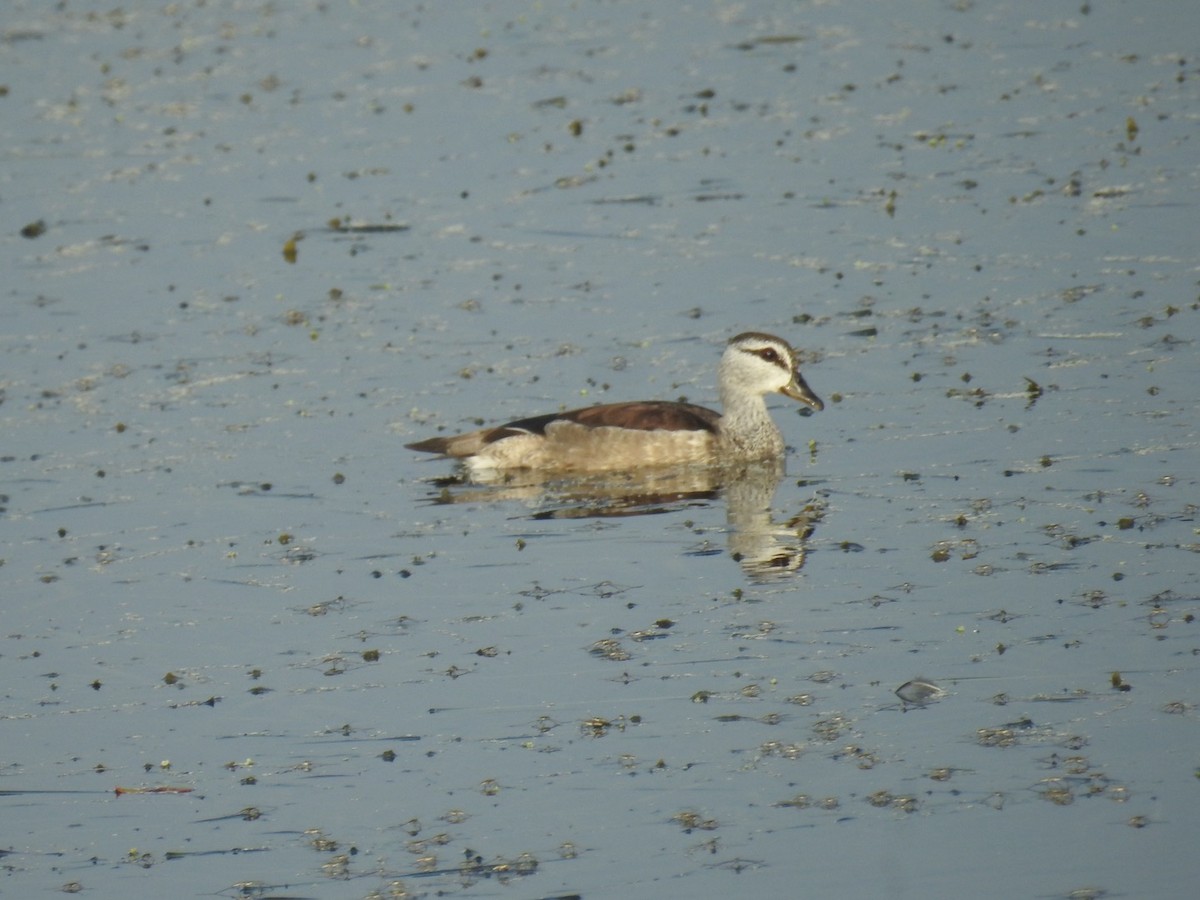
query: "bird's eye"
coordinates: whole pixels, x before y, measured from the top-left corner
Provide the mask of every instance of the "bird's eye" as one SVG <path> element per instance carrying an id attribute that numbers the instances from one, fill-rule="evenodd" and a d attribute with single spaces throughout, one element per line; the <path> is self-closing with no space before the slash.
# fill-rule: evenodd
<path id="1" fill-rule="evenodd" d="M 771 348 L 765 348 L 759 352 L 760 358 L 770 363 L 775 363 L 779 362 L 779 357 L 777 352 Z"/>

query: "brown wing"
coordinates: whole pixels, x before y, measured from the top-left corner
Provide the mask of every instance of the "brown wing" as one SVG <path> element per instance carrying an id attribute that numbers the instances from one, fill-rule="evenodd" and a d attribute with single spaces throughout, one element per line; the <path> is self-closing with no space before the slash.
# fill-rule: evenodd
<path id="1" fill-rule="evenodd" d="M 720 414 L 698 405 L 666 401 L 642 401 L 600 405 L 578 409 L 562 413 L 539 416 L 510 423 L 494 430 L 488 437 L 489 442 L 517 433 L 544 434 L 547 426 L 554 421 L 570 421 L 589 428 L 612 427 L 634 430 L 704 431 L 717 433 Z"/>
<path id="2" fill-rule="evenodd" d="M 668 401 L 643 401 L 600 405 L 559 413 L 541 415 L 511 422 L 504 425 L 448 437 L 439 437 L 405 445 L 410 449 L 459 457 L 471 456 L 481 451 L 484 446 L 506 438 L 522 434 L 545 435 L 547 427 L 553 422 L 568 421 L 590 428 L 613 427 L 635 430 L 704 431 L 717 434 L 720 415 L 714 411 L 697 405 Z"/>

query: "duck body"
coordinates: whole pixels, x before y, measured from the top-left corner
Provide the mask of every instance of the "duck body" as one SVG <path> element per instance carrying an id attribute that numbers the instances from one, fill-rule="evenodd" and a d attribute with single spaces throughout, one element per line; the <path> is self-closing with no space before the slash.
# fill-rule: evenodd
<path id="1" fill-rule="evenodd" d="M 689 403 L 666 401 L 641 401 L 606 404 L 529 418 L 449 437 L 437 437 L 406 445 L 410 449 L 461 459 L 473 475 L 485 475 L 500 470 L 529 469 L 568 474 L 635 470 L 648 467 L 734 463 L 781 457 L 785 448 L 782 436 L 767 411 L 764 395 L 776 391 L 820 411 L 824 405 L 798 372 L 796 351 L 785 341 L 769 334 L 748 331 L 730 340 L 718 370 L 723 413 Z"/>

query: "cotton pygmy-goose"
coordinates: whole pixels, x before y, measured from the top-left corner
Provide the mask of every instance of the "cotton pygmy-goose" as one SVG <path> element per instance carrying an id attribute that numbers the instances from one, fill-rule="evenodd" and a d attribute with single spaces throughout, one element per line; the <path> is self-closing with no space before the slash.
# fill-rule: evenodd
<path id="1" fill-rule="evenodd" d="M 688 402 L 642 401 L 606 404 L 524 419 L 455 436 L 437 437 L 406 445 L 410 449 L 461 459 L 474 475 L 496 470 L 525 469 L 567 473 L 609 472 L 659 466 L 736 463 L 780 457 L 784 450 L 784 440 L 767 410 L 763 395 L 777 391 L 820 412 L 825 405 L 810 388 L 797 369 L 797 352 L 782 338 L 759 332 L 747 332 L 730 339 L 719 364 L 719 392 L 723 414 Z"/>

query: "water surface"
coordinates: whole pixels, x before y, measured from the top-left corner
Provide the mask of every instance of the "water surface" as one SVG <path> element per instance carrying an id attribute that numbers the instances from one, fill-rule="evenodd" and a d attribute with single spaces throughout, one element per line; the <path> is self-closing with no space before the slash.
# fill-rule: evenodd
<path id="1" fill-rule="evenodd" d="M 90 896 L 629 896 L 810 894 L 814 896 L 1177 896 L 1195 881 L 1198 600 L 1196 126 L 1200 113 L 1191 10 L 1171 3 L 841 3 L 682 5 L 139 4 L 120 8 L 12 2 L 0 18 L 5 300 L 0 309 L 0 494 L 3 883 L 13 897 L 80 888 Z M 662 499 L 649 515 L 580 514 L 577 496 L 441 493 L 451 468 L 401 449 L 426 434 L 599 401 L 676 397 L 715 403 L 714 367 L 725 339 L 747 328 L 781 333 L 803 350 L 805 374 L 828 408 L 808 417 L 782 398 L 771 405 L 792 449 L 764 523 L 748 526 L 733 488 Z M 748 533 L 797 549 L 771 578 L 745 565 Z M 922 708 L 901 703 L 893 689 L 921 676 L 948 692 Z"/>

